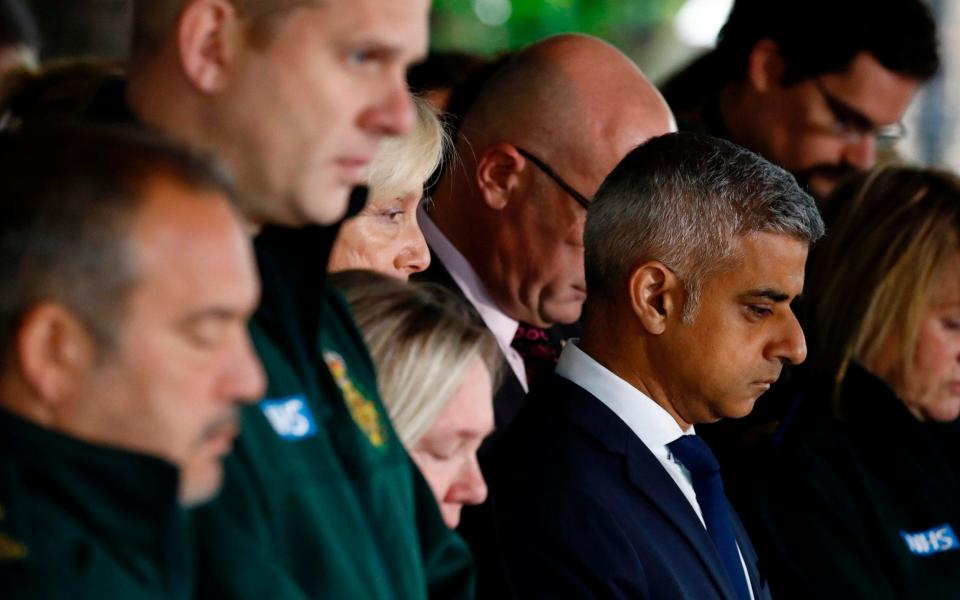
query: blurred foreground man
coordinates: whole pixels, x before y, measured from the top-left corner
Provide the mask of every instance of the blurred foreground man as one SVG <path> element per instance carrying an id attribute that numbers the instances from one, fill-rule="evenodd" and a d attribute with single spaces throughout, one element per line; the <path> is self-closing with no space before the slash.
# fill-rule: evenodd
<path id="1" fill-rule="evenodd" d="M 105 87 L 91 117 L 130 117 L 222 158 L 237 176 L 242 212 L 259 231 L 255 243 L 264 296 L 250 328 L 269 378 L 266 398 L 243 412 L 243 430 L 220 497 L 195 515 L 201 597 L 242 598 L 407 598 L 472 596 L 473 577 L 469 553 L 457 535 L 446 528 L 430 490 L 397 439 L 378 394 L 373 367 L 344 300 L 325 284 L 325 267 L 339 221 L 362 204 L 364 193 L 353 194 L 382 137 L 409 132 L 415 119 L 405 79 L 407 66 L 426 55 L 429 3 L 425 0 L 151 0 L 139 2 L 135 12 L 134 60 L 128 86 Z"/>
<path id="2" fill-rule="evenodd" d="M 585 232 L 585 263 L 589 295 L 584 312 L 582 340 L 566 345 L 553 378 L 532 394 L 524 411 L 494 449 L 486 464 L 499 548 L 511 588 L 522 598 L 620 598 L 749 600 L 770 597 L 750 540 L 726 499 L 718 466 L 706 444 L 695 434 L 694 425 L 749 414 L 757 397 L 777 379 L 783 366 L 804 361 L 806 341 L 789 304 L 802 291 L 808 246 L 824 232 L 815 203 L 785 171 L 726 141 L 690 134 L 673 134 L 653 139 L 630 153 L 605 180 L 589 210 Z"/>
<path id="3" fill-rule="evenodd" d="M 907 133 L 901 120 L 918 87 L 938 70 L 939 63 L 935 24 L 923 0 L 788 0 L 774 3 L 767 0 L 737 0 L 715 48 L 668 81 L 662 89 L 683 130 L 703 132 L 730 140 L 756 152 L 789 171 L 818 198 L 824 198 L 843 177 L 869 169 L 876 163 L 878 148 L 888 148 Z"/>
<path id="4" fill-rule="evenodd" d="M 246 324 L 260 294 L 251 247 L 224 179 L 206 163 L 154 140 L 117 133 L 58 131 L 52 134 L 0 135 L 0 181 L 4 190 L 0 236 L 0 275 L 5 283 L 0 319 L 0 588 L 10 598 L 188 598 L 191 591 L 188 543 L 181 508 L 209 500 L 221 486 L 223 461 L 238 431 L 240 404 L 260 397 L 264 386 L 263 372 L 250 344 Z"/>

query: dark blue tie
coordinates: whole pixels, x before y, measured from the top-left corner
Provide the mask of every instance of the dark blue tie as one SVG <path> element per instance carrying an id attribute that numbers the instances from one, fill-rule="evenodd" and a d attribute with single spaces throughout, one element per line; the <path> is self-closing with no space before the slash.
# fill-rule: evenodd
<path id="1" fill-rule="evenodd" d="M 684 465 L 691 474 L 693 486 L 708 532 L 716 547 L 734 589 L 741 600 L 749 600 L 750 596 L 733 529 L 731 513 L 723 488 L 719 465 L 706 443 L 696 435 L 684 435 L 667 445 L 672 454 Z"/>

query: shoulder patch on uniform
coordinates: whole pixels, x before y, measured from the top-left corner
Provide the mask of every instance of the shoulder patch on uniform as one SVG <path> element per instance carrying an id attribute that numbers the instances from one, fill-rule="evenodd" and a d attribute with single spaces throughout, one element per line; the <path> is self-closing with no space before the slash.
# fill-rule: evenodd
<path id="1" fill-rule="evenodd" d="M 323 351 L 323 357 L 337 385 L 340 389 L 353 420 L 374 447 L 381 448 L 386 444 L 386 430 L 383 424 L 381 414 L 376 404 L 367 398 L 359 391 L 350 378 L 345 361 L 338 353 L 330 351 Z"/>
<path id="2" fill-rule="evenodd" d="M 316 421 L 303 394 L 279 399 L 265 399 L 260 402 L 259 406 L 273 428 L 282 439 L 293 441 L 310 437 L 316 434 L 317 430 Z"/>
<path id="3" fill-rule="evenodd" d="M 944 524 L 919 532 L 906 532 L 902 530 L 899 532 L 905 542 L 910 553 L 919 556 L 926 556 L 960 549 L 960 543 L 950 524 Z"/>
<path id="4" fill-rule="evenodd" d="M 21 560 L 27 557 L 28 552 L 26 546 L 22 543 L 14 539 L 0 531 L 0 561 Z"/>

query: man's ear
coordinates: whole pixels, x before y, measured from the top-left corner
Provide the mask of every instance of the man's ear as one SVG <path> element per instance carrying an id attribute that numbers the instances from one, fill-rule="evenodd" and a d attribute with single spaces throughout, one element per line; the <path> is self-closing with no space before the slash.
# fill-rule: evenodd
<path id="1" fill-rule="evenodd" d="M 32 308 L 23 318 L 15 339 L 16 361 L 25 382 L 33 391 L 38 399 L 49 406 L 61 404 L 80 387 L 95 358 L 95 343 L 88 329 L 69 311 L 59 304 L 43 303 Z"/>
<path id="2" fill-rule="evenodd" d="M 776 42 L 770 39 L 765 38 L 758 41 L 749 53 L 747 63 L 747 79 L 754 90 L 760 93 L 764 93 L 782 84 L 786 69 L 785 61 Z"/>
<path id="3" fill-rule="evenodd" d="M 239 17 L 233 4 L 228 0 L 190 0 L 181 13 L 177 25 L 177 39 L 179 55 L 182 67 L 186 76 L 200 92 L 210 94 L 222 91 L 226 85 L 229 69 L 235 59 L 242 41 L 242 29 Z"/>
<path id="4" fill-rule="evenodd" d="M 650 261 L 640 265 L 632 271 L 629 280 L 629 287 L 631 307 L 635 315 L 647 331 L 655 336 L 664 332 L 670 319 L 679 318 L 683 300 L 682 287 L 679 280 L 671 270 L 658 261 Z"/>
<path id="5" fill-rule="evenodd" d="M 495 210 L 502 210 L 508 206 L 510 199 L 521 184 L 521 174 L 526 161 L 517 151 L 514 146 L 504 143 L 500 143 L 489 147 L 481 155 L 478 160 L 476 170 L 476 182 L 482 198 L 489 207 Z"/>

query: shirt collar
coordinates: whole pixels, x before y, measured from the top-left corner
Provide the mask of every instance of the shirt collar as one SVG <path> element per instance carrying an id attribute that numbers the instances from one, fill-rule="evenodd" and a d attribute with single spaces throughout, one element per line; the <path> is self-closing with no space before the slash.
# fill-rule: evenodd
<path id="1" fill-rule="evenodd" d="M 502 311 L 497 305 L 468 261 L 432 221 L 421 206 L 418 216 L 418 220 L 425 238 L 436 257 L 443 265 L 472 305 L 476 308 L 487 327 L 492 331 L 502 349 L 509 349 L 520 323 Z"/>
<path id="2" fill-rule="evenodd" d="M 590 393 L 612 410 L 640 439 L 649 449 L 664 446 L 684 435 L 691 435 L 695 433 L 692 425 L 685 433 L 672 416 L 663 408 L 632 385 L 615 374 L 577 347 L 578 340 L 570 340 L 561 353 L 556 369 L 557 374 L 575 383 Z"/>

